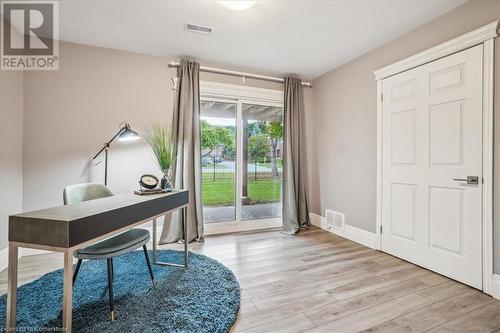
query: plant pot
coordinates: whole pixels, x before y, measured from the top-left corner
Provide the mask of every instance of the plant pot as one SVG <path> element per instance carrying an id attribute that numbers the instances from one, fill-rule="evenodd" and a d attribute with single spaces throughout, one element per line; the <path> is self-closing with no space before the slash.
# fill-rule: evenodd
<path id="1" fill-rule="evenodd" d="M 162 190 L 166 192 L 171 192 L 173 189 L 173 185 L 169 175 L 165 174 L 164 174 L 161 180 L 160 185 Z"/>

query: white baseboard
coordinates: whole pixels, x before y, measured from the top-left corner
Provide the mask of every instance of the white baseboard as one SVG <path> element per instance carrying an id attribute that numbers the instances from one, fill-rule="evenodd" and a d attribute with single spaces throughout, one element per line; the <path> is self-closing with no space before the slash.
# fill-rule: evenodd
<path id="1" fill-rule="evenodd" d="M 377 249 L 377 238 L 376 234 L 356 227 L 351 226 L 346 224 L 343 230 L 335 228 L 329 225 L 327 225 L 324 217 L 310 212 L 311 223 L 314 225 L 339 236 L 371 248 Z"/>
<path id="2" fill-rule="evenodd" d="M 491 286 L 491 294 L 494 298 L 499 299 L 500 299 L 500 275 L 498 274 L 493 274 Z"/>
<path id="3" fill-rule="evenodd" d="M 7 268 L 8 266 L 8 247 L 6 247 L 0 251 L 0 272 Z"/>
<path id="4" fill-rule="evenodd" d="M 19 248 L 18 251 L 18 258 L 20 258 L 24 256 L 37 255 L 39 254 L 50 253 L 49 251 L 40 250 L 36 249 L 24 248 Z M 8 247 L 3 248 L 5 249 L 0 250 L 0 273 L 8 267 Z"/>
<path id="5" fill-rule="evenodd" d="M 6 247 L 0 251 L 0 272 L 1 272 L 7 268 L 8 266 L 8 246 Z M 18 252 L 18 258 L 20 258 L 23 256 L 22 249 L 19 249 Z"/>

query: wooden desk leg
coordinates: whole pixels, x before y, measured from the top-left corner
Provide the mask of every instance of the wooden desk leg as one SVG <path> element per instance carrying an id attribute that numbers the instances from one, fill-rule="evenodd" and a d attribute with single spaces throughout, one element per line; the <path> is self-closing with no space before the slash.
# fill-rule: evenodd
<path id="1" fill-rule="evenodd" d="M 73 250 L 65 250 L 64 255 L 64 272 L 63 301 L 62 309 L 63 315 L 63 322 L 62 324 L 63 328 L 63 332 L 71 332 L 72 328 L 72 287 L 73 265 Z"/>
<path id="2" fill-rule="evenodd" d="M 8 329 L 14 330 L 16 326 L 16 315 L 17 293 L 17 285 L 18 263 L 18 247 L 15 245 L 9 244 L 8 261 L 8 284 L 7 307 L 7 316 L 6 325 Z"/>
<path id="3" fill-rule="evenodd" d="M 188 242 L 189 238 L 188 238 L 187 211 L 187 207 L 184 207 L 182 210 L 183 217 L 184 235 L 184 267 L 187 268 L 188 268 Z"/>
<path id="4" fill-rule="evenodd" d="M 163 266 L 168 266 L 177 267 L 188 268 L 188 261 L 189 257 L 188 250 L 188 238 L 189 240 L 187 229 L 187 206 L 180 209 L 180 213 L 183 218 L 183 222 L 184 234 L 184 264 L 169 263 L 165 262 L 157 261 L 157 246 L 156 223 L 156 219 L 153 219 L 153 264 Z"/>

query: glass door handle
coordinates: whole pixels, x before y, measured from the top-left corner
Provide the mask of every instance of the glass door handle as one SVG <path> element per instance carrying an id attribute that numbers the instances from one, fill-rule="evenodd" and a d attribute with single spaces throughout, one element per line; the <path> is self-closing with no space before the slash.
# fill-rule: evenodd
<path id="1" fill-rule="evenodd" d="M 478 185 L 479 183 L 479 177 L 477 176 L 466 176 L 468 177 L 464 179 L 462 178 L 455 178 L 452 180 L 456 181 L 465 182 L 468 184 L 473 185 Z"/>

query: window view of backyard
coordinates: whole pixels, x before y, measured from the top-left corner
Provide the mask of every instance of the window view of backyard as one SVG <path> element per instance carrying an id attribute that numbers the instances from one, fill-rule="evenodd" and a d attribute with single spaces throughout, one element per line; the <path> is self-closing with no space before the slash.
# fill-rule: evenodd
<path id="1" fill-rule="evenodd" d="M 243 135 L 242 140 L 242 169 L 238 170 L 237 164 L 236 104 L 224 102 L 202 101 L 201 106 L 201 119 L 202 173 L 203 180 L 202 189 L 202 197 L 205 222 L 235 221 L 237 216 L 242 220 L 250 220 L 277 217 L 281 216 L 282 141 L 281 108 L 248 104 L 242 104 L 241 126 Z M 241 177 L 241 193 L 237 194 L 237 177 Z M 240 200 L 239 204 L 241 208 L 240 212 L 236 211 L 236 198 Z"/>
<path id="2" fill-rule="evenodd" d="M 204 217 L 205 222 L 210 222 L 231 221 L 236 219 L 236 104 L 221 102 L 201 101 L 201 151 L 202 173 L 202 198 Z"/>
<path id="3" fill-rule="evenodd" d="M 242 104 L 243 143 L 243 179 L 241 205 L 241 220 L 248 220 L 277 217 L 281 216 L 282 152 L 282 139 L 283 135 L 282 120 L 282 108 L 249 104 Z"/>

